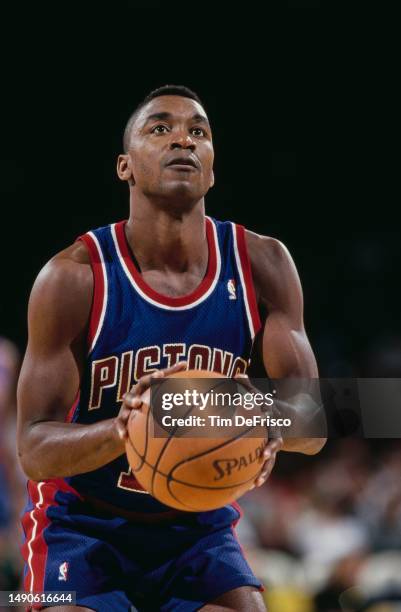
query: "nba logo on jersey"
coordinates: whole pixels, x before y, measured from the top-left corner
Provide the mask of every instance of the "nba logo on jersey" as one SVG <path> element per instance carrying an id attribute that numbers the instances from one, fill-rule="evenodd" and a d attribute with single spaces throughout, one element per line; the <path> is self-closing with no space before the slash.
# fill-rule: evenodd
<path id="1" fill-rule="evenodd" d="M 234 279 L 229 279 L 227 283 L 227 288 L 229 295 L 229 299 L 231 300 L 235 300 L 237 299 L 236 292 L 236 287 Z"/>
<path id="2" fill-rule="evenodd" d="M 61 581 L 67 581 L 68 567 L 69 567 L 68 562 L 63 562 L 59 567 L 59 573 L 58 580 Z"/>

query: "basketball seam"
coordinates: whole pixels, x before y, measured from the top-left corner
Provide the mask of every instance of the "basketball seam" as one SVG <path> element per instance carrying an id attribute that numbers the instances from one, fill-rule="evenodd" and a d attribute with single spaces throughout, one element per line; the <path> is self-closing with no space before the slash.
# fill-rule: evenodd
<path id="1" fill-rule="evenodd" d="M 247 483 L 255 478 L 255 477 L 240 482 L 232 485 L 220 486 L 213 487 L 206 485 L 198 485 L 182 480 L 180 480 L 175 477 L 171 476 L 170 480 L 179 484 L 186 485 L 186 486 L 198 489 L 218 490 L 223 490 L 237 487 Z M 169 475 L 165 473 L 160 470 L 156 470 L 157 473 L 167 479 L 168 479 Z M 154 467 L 145 459 L 143 463 L 150 468 Z M 135 450 L 130 440 L 127 440 L 134 450 Z"/>
<path id="2" fill-rule="evenodd" d="M 171 474 L 179 467 L 183 464 L 188 463 L 198 458 L 208 454 L 213 451 L 222 448 L 227 445 L 243 437 L 250 431 L 255 428 L 252 426 L 247 429 L 243 432 L 232 438 L 228 438 L 225 442 L 219 445 L 206 450 L 198 454 L 186 459 L 181 461 L 175 465 L 170 472 Z"/>
<path id="3" fill-rule="evenodd" d="M 245 436 L 248 432 L 255 428 L 251 427 L 246 430 L 237 436 L 229 439 L 223 443 L 200 453 L 190 458 L 183 460 L 175 465 L 166 476 L 167 480 L 167 488 L 170 494 L 180 503 L 186 506 L 188 505 L 177 498 L 171 490 L 170 483 L 172 481 L 179 482 L 173 475 L 175 470 L 186 463 L 190 463 L 192 461 L 219 449 L 223 448 L 229 444 L 238 440 Z M 235 485 L 224 487 L 201 487 L 196 485 L 188 484 L 188 486 L 192 486 L 194 488 L 205 488 L 214 490 L 215 489 L 220 490 L 234 487 L 238 487 L 245 483 L 255 479 L 258 476 L 254 476 L 251 478 L 241 483 L 238 483 Z M 181 482 L 181 484 L 186 484 L 188 483 Z"/>
<path id="4" fill-rule="evenodd" d="M 154 467 L 152 476 L 151 485 L 151 494 L 154 495 L 154 482 L 157 469 L 161 459 L 171 440 L 177 430 L 178 430 L 179 426 L 177 425 L 170 434 L 159 455 Z M 211 391 L 219 386 L 219 385 L 227 382 L 227 378 L 223 379 L 225 380 L 220 380 L 216 385 L 210 388 L 210 392 Z M 191 406 L 190 410 L 187 412 L 183 418 L 187 418 L 195 407 L 196 406 Z M 171 380 L 170 378 L 165 380 Z"/>
<path id="5" fill-rule="evenodd" d="M 144 452 L 143 456 L 132 442 L 129 436 L 128 438 L 128 442 L 129 440 L 131 446 L 135 452 L 142 462 L 136 470 L 133 470 L 132 466 L 130 466 L 133 471 L 137 471 L 141 469 L 145 459 L 147 450 L 148 442 L 148 427 L 150 408 L 146 416 L 145 435 L 145 443 Z"/>
<path id="6" fill-rule="evenodd" d="M 171 481 L 180 484 L 193 488 L 211 490 L 226 490 L 232 488 L 237 488 L 247 483 L 255 480 L 256 476 L 252 476 L 252 477 L 246 480 L 241 482 L 234 485 L 227 486 L 223 487 L 212 487 L 195 485 L 188 483 L 180 481 L 174 478 Z M 167 483 L 168 490 L 171 496 L 175 499 L 182 505 L 188 508 L 192 508 L 196 511 L 201 511 L 185 503 L 178 498 L 171 490 L 170 486 L 170 480 Z"/>
<path id="7" fill-rule="evenodd" d="M 174 476 L 174 472 L 181 466 L 191 462 L 214 451 L 218 450 L 246 436 L 255 427 L 250 427 L 233 438 L 230 438 L 222 443 L 198 454 L 194 456 L 181 461 L 172 468 L 167 475 L 158 468 L 159 464 L 176 432 L 179 429 L 177 425 L 170 434 L 159 454 L 156 462 L 153 466 L 147 459 L 147 453 L 149 440 L 150 412 L 150 405 L 146 418 L 146 436 L 144 450 L 144 454 L 139 453 L 132 441 L 129 438 L 129 444 L 140 459 L 140 463 L 137 472 L 142 469 L 143 465 L 147 465 L 152 470 L 151 485 L 151 493 L 154 497 L 155 483 L 156 477 L 158 474 L 166 479 L 167 490 L 171 497 L 176 500 L 179 504 L 195 511 L 200 511 L 180 500 L 171 488 L 174 482 L 192 488 L 214 491 L 235 489 L 244 485 L 254 480 L 257 476 L 253 476 L 246 480 L 235 484 L 223 486 L 218 486 L 198 485 L 179 479 Z M 218 383 L 210 388 L 211 391 L 226 383 L 228 378 L 224 377 L 223 381 L 219 379 Z M 160 393 L 161 385 L 169 378 L 161 381 L 156 390 L 156 394 Z M 196 406 L 192 406 L 185 414 L 184 418 L 188 416 Z M 238 386 L 246 388 L 240 381 L 236 380 Z"/>

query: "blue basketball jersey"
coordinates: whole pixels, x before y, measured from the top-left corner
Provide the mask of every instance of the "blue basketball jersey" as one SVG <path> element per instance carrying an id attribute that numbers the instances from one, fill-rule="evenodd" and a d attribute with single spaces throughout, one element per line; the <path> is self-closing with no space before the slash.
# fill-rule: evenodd
<path id="1" fill-rule="evenodd" d="M 94 278 L 94 293 L 88 340 L 88 354 L 79 395 L 68 416 L 70 422 L 89 424 L 117 416 L 125 392 L 144 374 L 174 365 L 178 361 L 187 360 L 189 369 L 214 370 L 230 377 L 247 370 L 254 337 L 261 327 L 252 283 L 251 270 L 246 248 L 244 227 L 228 222 L 222 222 L 206 217 L 206 233 L 209 253 L 207 271 L 201 283 L 191 294 L 180 297 L 169 297 L 159 294 L 145 282 L 134 262 L 125 234 L 125 221 L 120 222 L 88 232 L 80 238 L 89 251 Z M 83 496 L 87 495 L 118 507 L 138 513 L 159 513 L 171 510 L 143 490 L 130 471 L 126 456 L 123 456 L 92 472 L 64 479 L 63 486 Z"/>

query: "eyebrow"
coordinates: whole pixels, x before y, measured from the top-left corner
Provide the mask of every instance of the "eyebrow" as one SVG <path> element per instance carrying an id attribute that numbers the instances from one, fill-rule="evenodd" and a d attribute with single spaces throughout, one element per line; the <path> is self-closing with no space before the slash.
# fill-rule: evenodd
<path id="1" fill-rule="evenodd" d="M 146 126 L 150 121 L 157 120 L 167 120 L 172 118 L 173 116 L 170 112 L 158 112 L 152 114 L 147 117 L 143 125 Z M 191 121 L 200 122 L 209 125 L 209 121 L 208 121 L 207 117 L 199 113 L 195 113 L 191 118 Z"/>
<path id="2" fill-rule="evenodd" d="M 209 122 L 206 116 L 202 115 L 203 114 L 196 113 L 192 118 L 193 121 L 198 122 L 207 123 L 205 124 L 209 125 Z"/>

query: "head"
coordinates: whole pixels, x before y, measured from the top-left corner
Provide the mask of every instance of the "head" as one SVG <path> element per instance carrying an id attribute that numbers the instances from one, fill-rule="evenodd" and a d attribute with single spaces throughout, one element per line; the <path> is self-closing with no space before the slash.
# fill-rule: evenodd
<path id="1" fill-rule="evenodd" d="M 138 106 L 128 120 L 123 138 L 124 152 L 118 157 L 117 170 L 120 179 L 128 182 L 131 189 L 159 202 L 187 205 L 202 199 L 214 182 L 213 168 L 214 152 L 210 125 L 204 108 L 197 94 L 183 86 L 164 86 L 150 93 Z"/>

